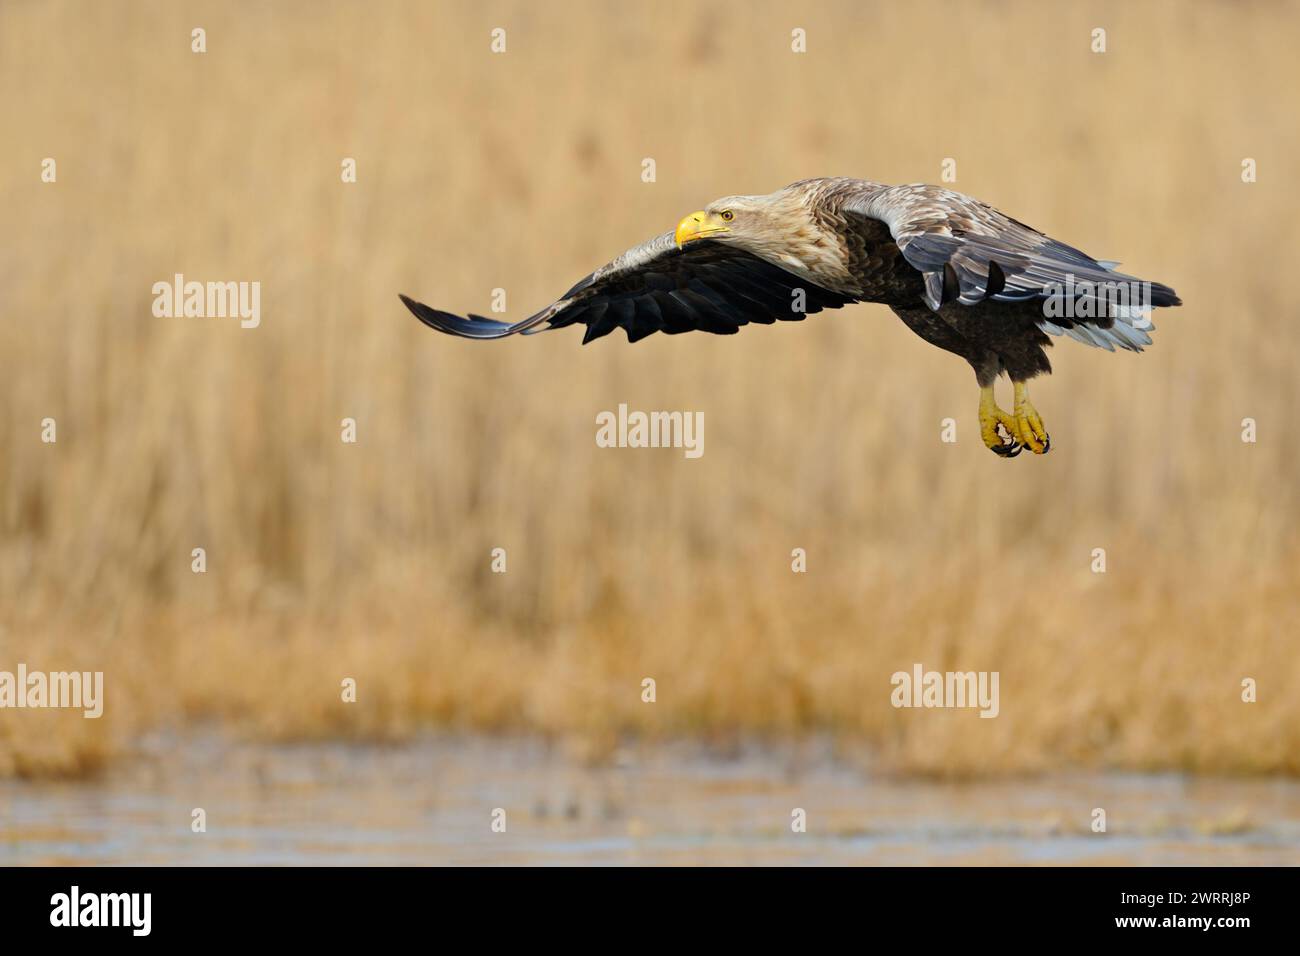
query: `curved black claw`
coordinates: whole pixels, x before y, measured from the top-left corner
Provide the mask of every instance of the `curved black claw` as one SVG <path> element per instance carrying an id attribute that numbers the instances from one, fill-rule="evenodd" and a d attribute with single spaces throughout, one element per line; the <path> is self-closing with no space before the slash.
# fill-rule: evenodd
<path id="1" fill-rule="evenodd" d="M 1019 442 L 1011 441 L 1010 443 L 991 447 L 992 451 L 1001 457 L 1008 458 L 1013 458 L 1020 454 L 1022 446 Z"/>

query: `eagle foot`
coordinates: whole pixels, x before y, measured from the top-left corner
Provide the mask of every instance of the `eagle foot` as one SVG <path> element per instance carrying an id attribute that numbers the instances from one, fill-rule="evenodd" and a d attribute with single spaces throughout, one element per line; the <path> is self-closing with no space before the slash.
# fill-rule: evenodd
<path id="1" fill-rule="evenodd" d="M 1019 431 L 1015 417 L 998 407 L 995 400 L 993 387 L 981 388 L 981 396 L 979 414 L 981 437 L 988 448 L 1001 457 L 1009 458 L 1016 457 L 1022 449 L 1022 444 L 1018 441 Z"/>
<path id="2" fill-rule="evenodd" d="M 1015 430 L 1011 433 L 1026 447 L 1035 454 L 1045 454 L 1050 451 L 1051 443 L 1040 416 L 1029 400 L 1025 382 L 1015 382 L 1014 419 Z"/>

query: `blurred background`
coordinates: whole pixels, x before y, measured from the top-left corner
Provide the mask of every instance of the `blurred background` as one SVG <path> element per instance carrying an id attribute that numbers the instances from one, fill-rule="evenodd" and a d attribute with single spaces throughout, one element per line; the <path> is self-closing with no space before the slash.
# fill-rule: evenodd
<path id="1" fill-rule="evenodd" d="M 0 201 L 8 231 L 0 274 L 0 666 L 105 671 L 105 714 L 0 711 L 0 779 L 0 834 L 26 787 L 95 787 L 202 734 L 257 750 L 318 741 L 347 755 L 437 737 L 532 742 L 575 773 L 601 773 L 649 747 L 690 741 L 721 762 L 758 748 L 789 773 L 807 749 L 896 781 L 1030 780 L 1043 775 L 1160 773 L 1283 778 L 1300 772 L 1300 468 L 1295 304 L 1289 299 L 1288 250 L 1299 241 L 1296 3 L 943 3 L 50 3 L 0 4 Z M 449 311 L 486 313 L 499 286 L 514 320 L 540 308 L 592 269 L 721 194 L 762 193 L 813 175 L 938 182 L 944 158 L 957 160 L 956 188 L 1141 277 L 1174 285 L 1186 306 L 1156 314 L 1155 345 L 1142 355 L 1110 354 L 1060 339 L 1033 397 L 1054 439 L 1050 456 L 1000 461 L 980 444 L 970 368 L 915 338 L 885 307 L 864 305 L 726 337 L 657 335 L 630 347 L 619 333 L 580 349 L 577 330 L 491 343 L 463 342 L 426 331 L 397 301 L 399 291 Z M 595 414 L 620 404 L 705 412 L 705 455 L 596 448 Z M 891 708 L 889 676 L 918 662 L 930 669 L 1000 671 L 1000 716 Z M 260 281 L 262 322 L 153 316 L 153 282 Z M 1300 799 L 1291 788 L 1260 813 L 1235 796 L 1207 818 L 1300 833 Z M 1087 795 L 1060 818 L 1086 828 Z M 807 549 L 808 573 L 791 573 L 791 549 Z M 506 549 L 508 573 L 490 572 L 491 549 Z M 357 703 L 340 702 L 342 678 L 357 679 Z M 40 442 L 43 418 L 57 420 L 57 444 Z M 958 442 L 939 441 L 942 419 L 957 420 Z M 1258 681 L 1259 703 L 1241 703 L 1245 677 Z M 57 160 L 57 183 L 41 182 L 43 158 Z M 207 549 L 207 573 L 190 571 L 195 547 Z M 791 53 L 792 29 L 806 30 L 807 53 Z M 1242 183 L 1243 159 L 1258 162 L 1258 183 Z M 340 442 L 340 420 L 351 417 L 359 440 Z M 357 183 L 340 182 L 345 157 L 356 159 Z M 657 680 L 657 702 L 641 702 L 643 678 Z M 1107 573 L 1092 573 L 1093 548 L 1106 549 Z M 1241 441 L 1243 418 L 1257 421 L 1258 442 Z"/>

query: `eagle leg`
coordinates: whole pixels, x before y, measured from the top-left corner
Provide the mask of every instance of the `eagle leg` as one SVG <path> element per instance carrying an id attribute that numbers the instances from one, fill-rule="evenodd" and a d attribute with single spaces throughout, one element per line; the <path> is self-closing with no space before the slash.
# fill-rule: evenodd
<path id="1" fill-rule="evenodd" d="M 1014 381 L 1014 419 L 1015 429 L 1012 434 L 1035 454 L 1046 454 L 1051 448 L 1050 438 L 1038 413 L 1028 398 L 1027 383 L 1023 381 Z"/>
<path id="2" fill-rule="evenodd" d="M 1009 458 L 1017 456 L 1021 450 L 1021 444 L 1016 440 L 1019 433 L 1015 418 L 997 406 L 993 385 L 981 387 L 979 410 L 979 418 L 982 438 L 987 447 L 1000 456 Z M 999 433 L 999 425 L 1006 434 L 1006 437 Z"/>

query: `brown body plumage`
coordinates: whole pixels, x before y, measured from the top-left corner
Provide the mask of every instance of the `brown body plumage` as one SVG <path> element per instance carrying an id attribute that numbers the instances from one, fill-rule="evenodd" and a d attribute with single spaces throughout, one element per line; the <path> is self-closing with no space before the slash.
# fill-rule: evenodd
<path id="1" fill-rule="evenodd" d="M 920 338 L 968 360 L 981 388 L 981 431 L 986 444 L 1001 455 L 1014 456 L 1022 445 L 1042 454 L 1051 446 L 1023 383 L 1051 369 L 1045 350 L 1052 334 L 1064 334 L 1094 346 L 1139 351 L 1150 342 L 1150 308 L 1181 304 L 1171 288 L 1134 279 L 965 195 L 927 185 L 887 186 L 853 178 L 803 180 L 766 196 L 728 196 L 683 219 L 675 230 L 634 248 L 587 276 L 549 307 L 515 324 L 442 312 L 401 296 L 420 321 L 440 331 L 468 338 L 495 338 L 581 323 L 586 326 L 585 343 L 621 327 L 632 342 L 660 330 L 670 335 L 694 329 L 729 335 L 750 322 L 767 324 L 861 301 L 888 305 Z M 1004 413 L 993 400 L 992 385 L 1002 371 L 1016 384 L 1016 414 Z"/>

